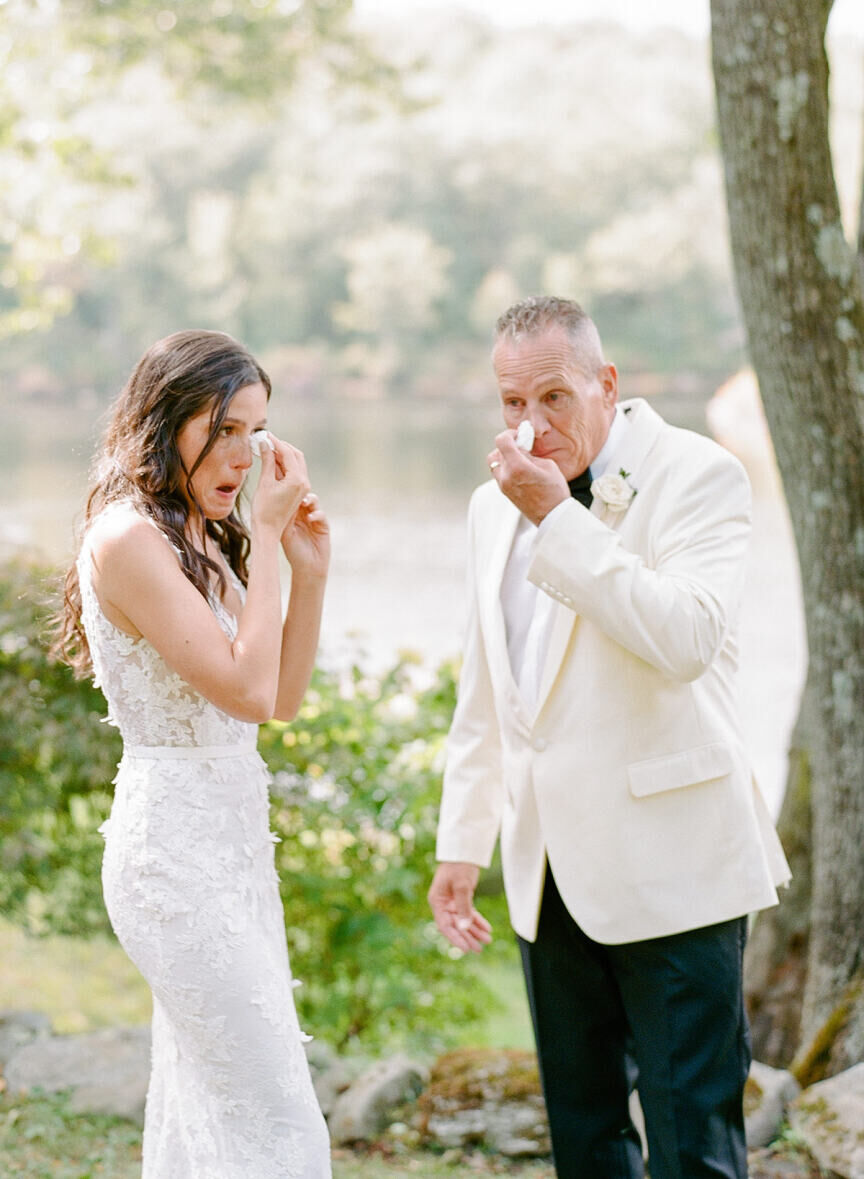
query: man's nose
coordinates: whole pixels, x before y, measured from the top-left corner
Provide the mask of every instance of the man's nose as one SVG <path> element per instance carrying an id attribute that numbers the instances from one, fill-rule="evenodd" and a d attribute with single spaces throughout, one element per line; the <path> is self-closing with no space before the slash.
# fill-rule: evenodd
<path id="1" fill-rule="evenodd" d="M 536 407 L 529 407 L 525 416 L 530 422 L 534 430 L 535 436 L 541 436 L 547 432 L 549 428 L 549 423 L 542 407 L 538 406 Z"/>

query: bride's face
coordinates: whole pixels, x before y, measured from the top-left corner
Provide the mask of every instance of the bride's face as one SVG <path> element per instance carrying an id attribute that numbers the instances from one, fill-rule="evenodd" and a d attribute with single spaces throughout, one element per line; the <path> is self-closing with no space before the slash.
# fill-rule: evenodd
<path id="1" fill-rule="evenodd" d="M 226 518 L 234 508 L 235 502 L 252 462 L 251 436 L 254 431 L 265 427 L 267 418 L 267 392 L 261 382 L 242 387 L 232 399 L 214 444 L 195 471 L 190 483 L 196 500 L 206 518 L 216 520 Z M 192 471 L 210 436 L 212 426 L 211 409 L 208 408 L 185 422 L 177 434 L 177 449 L 186 472 Z"/>

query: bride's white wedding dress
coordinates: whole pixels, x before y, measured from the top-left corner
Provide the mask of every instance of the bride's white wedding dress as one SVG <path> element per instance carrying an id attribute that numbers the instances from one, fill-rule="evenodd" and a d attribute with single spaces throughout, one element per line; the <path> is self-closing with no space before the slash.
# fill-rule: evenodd
<path id="1" fill-rule="evenodd" d="M 268 815 L 268 774 L 256 748 L 257 727 L 223 714 L 170 669 L 148 642 L 120 632 L 103 614 L 92 586 L 89 533 L 78 560 L 83 618 L 96 678 L 109 704 L 109 720 L 120 728 L 124 743 L 111 815 L 102 828 L 106 841 L 102 875 L 106 904 L 117 938 L 150 985 L 154 1002 L 152 1068 L 145 1118 L 142 1179 L 322 1179 L 330 1174 L 328 1133 L 310 1079 L 294 1002 Z M 233 639 L 237 623 L 218 601 L 210 603 L 223 630 Z M 117 505 L 108 511 L 133 511 L 130 505 Z"/>

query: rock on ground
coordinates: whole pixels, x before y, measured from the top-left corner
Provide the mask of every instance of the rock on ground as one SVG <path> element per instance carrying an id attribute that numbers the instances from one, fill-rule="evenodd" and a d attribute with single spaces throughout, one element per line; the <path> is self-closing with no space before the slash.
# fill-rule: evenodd
<path id="1" fill-rule="evenodd" d="M 790 1109 L 790 1125 L 803 1140 L 821 1167 L 835 1173 L 845 1179 L 864 1179 L 864 1062 L 831 1078 L 808 1087 L 793 1103 Z"/>
<path id="2" fill-rule="evenodd" d="M 483 1049 L 462 1049 L 444 1056 L 434 1065 L 429 1087 L 421 1098 L 422 1130 L 427 1140 L 447 1149 L 464 1148 L 476 1144 L 509 1156 L 549 1154 L 549 1135 L 534 1053 Z M 747 1139 L 750 1149 L 767 1145 L 777 1137 L 788 1103 L 800 1089 L 791 1074 L 753 1062 L 746 1095 Z M 644 1143 L 644 1123 L 635 1093 L 631 1105 L 631 1114 Z"/>
<path id="3" fill-rule="evenodd" d="M 334 1048 L 322 1040 L 316 1038 L 306 1043 L 306 1054 L 314 1087 L 319 1104 L 325 1117 L 329 1119 L 338 1096 L 349 1088 L 350 1084 L 357 1074 L 357 1069 L 350 1066 L 348 1062 L 339 1058 Z"/>
<path id="4" fill-rule="evenodd" d="M 824 1173 L 810 1156 L 803 1152 L 782 1147 L 775 1148 L 762 1148 L 750 1152 L 748 1156 L 748 1174 L 751 1179 L 827 1179 Z"/>
<path id="5" fill-rule="evenodd" d="M 548 1126 L 541 1092 L 535 1054 L 527 1051 L 465 1048 L 441 1056 L 433 1068 L 429 1085 L 419 1101 L 422 1135 L 428 1142 L 449 1149 L 481 1145 L 510 1157 L 542 1157 L 550 1153 Z"/>
<path id="6" fill-rule="evenodd" d="M 390 1115 L 394 1110 L 417 1097 L 427 1078 L 427 1069 L 401 1054 L 374 1064 L 360 1075 L 349 1088 L 335 1099 L 329 1118 L 330 1137 L 335 1146 L 353 1141 L 374 1139 L 386 1128 Z"/>
<path id="7" fill-rule="evenodd" d="M 18 1051 L 33 1040 L 47 1038 L 51 1033 L 51 1023 L 47 1016 L 37 1012 L 7 1010 L 0 1013 L 0 1072 L 4 1068 L 6 1063 Z"/>
<path id="8" fill-rule="evenodd" d="M 790 1072 L 773 1068 L 753 1060 L 745 1091 L 745 1115 L 747 1144 L 749 1149 L 766 1147 L 776 1138 L 789 1104 L 800 1091 L 800 1087 Z"/>
<path id="9" fill-rule="evenodd" d="M 104 1030 L 84 1035 L 62 1036 L 34 1040 L 15 1053 L 6 1066 L 5 1075 L 10 1094 L 23 1093 L 39 1088 L 48 1093 L 70 1091 L 70 1108 L 77 1112 L 108 1114 L 143 1123 L 143 1113 L 150 1068 L 150 1028 L 121 1028 Z"/>

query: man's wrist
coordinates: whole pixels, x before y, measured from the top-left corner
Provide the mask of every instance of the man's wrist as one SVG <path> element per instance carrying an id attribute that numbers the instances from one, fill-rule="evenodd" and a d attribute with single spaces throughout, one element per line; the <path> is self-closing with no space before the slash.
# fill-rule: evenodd
<path id="1" fill-rule="evenodd" d="M 529 517 L 534 525 L 539 528 L 559 508 L 562 503 L 566 503 L 570 497 L 566 491 L 561 494 L 561 499 L 555 499 L 551 496 L 548 504 L 542 514 Z"/>
<path id="2" fill-rule="evenodd" d="M 538 531 L 541 534 L 549 528 L 554 520 L 561 514 L 563 505 L 567 505 L 571 497 L 564 498 L 547 512 L 537 525 Z"/>

